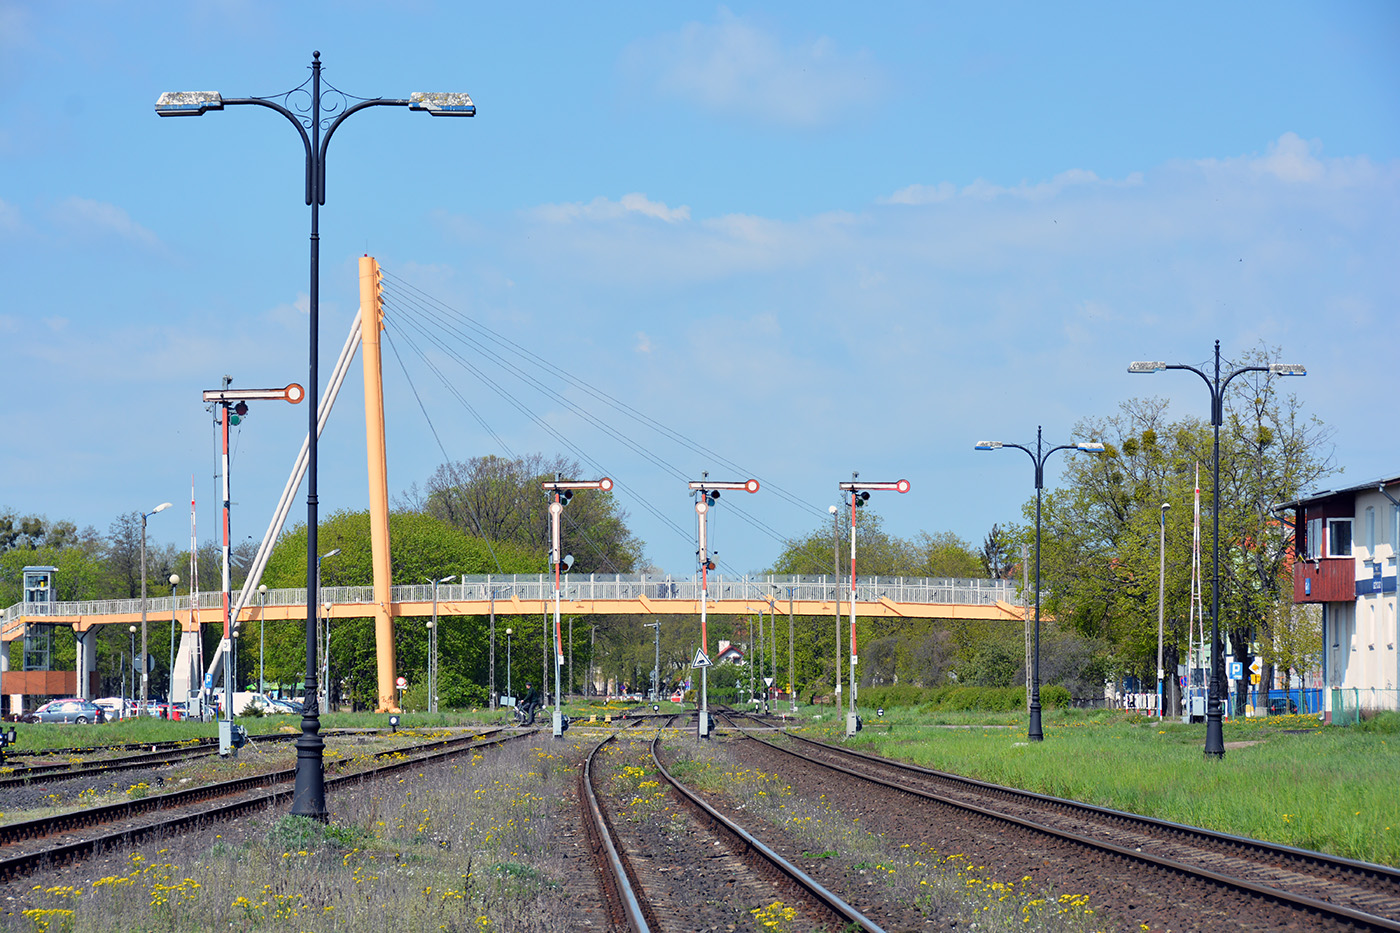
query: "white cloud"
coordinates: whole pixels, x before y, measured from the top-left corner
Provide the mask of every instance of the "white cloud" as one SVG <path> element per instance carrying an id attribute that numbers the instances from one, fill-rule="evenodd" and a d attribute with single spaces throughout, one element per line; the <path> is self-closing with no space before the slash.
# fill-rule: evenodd
<path id="1" fill-rule="evenodd" d="M 712 113 L 797 128 L 820 127 L 849 117 L 851 108 L 870 104 L 882 94 L 886 83 L 882 70 L 863 52 L 849 53 L 839 50 L 833 40 L 825 36 L 786 44 L 750 20 L 721 7 L 715 24 L 690 22 L 680 30 L 633 43 L 625 53 L 624 66 L 661 97 L 688 101 Z"/>
<path id="2" fill-rule="evenodd" d="M 545 220 L 556 223 L 567 223 L 578 220 L 593 221 L 606 221 L 619 219 L 633 214 L 664 221 L 672 224 L 690 220 L 690 208 L 684 205 L 672 208 L 661 202 L 653 201 L 639 193 L 629 193 L 614 201 L 601 196 L 588 203 L 577 202 L 545 205 L 535 208 L 533 214 Z"/>
<path id="3" fill-rule="evenodd" d="M 1025 183 L 1015 186 L 1001 186 L 979 179 L 960 189 L 946 181 L 931 185 L 911 184 L 877 200 L 881 204 L 920 205 L 947 202 L 960 197 L 974 200 L 989 201 L 1006 197 L 1035 201 L 1051 199 L 1073 187 L 1133 187 L 1143 183 L 1142 173 L 1133 173 L 1121 180 L 1102 179 L 1094 172 L 1081 169 L 1071 169 L 1055 176 L 1050 180 L 1034 184 Z"/>
<path id="4" fill-rule="evenodd" d="M 53 219 L 56 224 L 73 232 L 88 235 L 113 235 L 119 238 L 150 247 L 159 246 L 159 241 L 154 233 L 133 221 L 125 210 L 109 203 L 71 196 L 56 205 L 52 213 Z"/>
<path id="5" fill-rule="evenodd" d="M 645 332 L 639 331 L 636 334 L 636 340 L 635 351 L 639 353 L 648 354 L 652 353 L 653 349 L 653 345 L 650 337 Z"/>
<path id="6" fill-rule="evenodd" d="M 1268 145 L 1262 157 L 1245 156 L 1232 158 L 1200 160 L 1193 164 L 1212 175 L 1247 172 L 1255 178 L 1266 178 L 1292 185 L 1310 185 L 1326 188 L 1350 187 L 1373 184 L 1381 180 L 1383 170 L 1364 156 L 1323 159 L 1320 140 L 1305 140 L 1290 130 Z"/>

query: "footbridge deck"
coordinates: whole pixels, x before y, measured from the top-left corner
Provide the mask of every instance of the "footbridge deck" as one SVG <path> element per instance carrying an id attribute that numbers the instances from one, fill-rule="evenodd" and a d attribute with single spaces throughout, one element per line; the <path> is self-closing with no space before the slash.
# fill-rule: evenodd
<path id="1" fill-rule="evenodd" d="M 1023 599 L 1010 581 L 936 578 L 866 577 L 857 579 L 857 616 L 875 617 L 1022 621 L 1025 609 Z M 561 610 L 570 615 L 620 615 L 699 614 L 700 581 L 659 575 L 593 575 L 570 577 L 561 589 Z M 779 610 L 804 616 L 827 615 L 849 610 L 848 581 L 833 577 L 744 576 L 738 577 L 711 576 L 708 587 L 708 611 L 715 615 L 742 615 L 768 608 L 770 596 Z M 553 612 L 553 577 L 545 574 L 468 576 L 461 582 L 438 586 L 438 615 L 486 615 L 493 607 L 498 616 L 527 615 Z M 69 624 L 79 633 L 100 625 L 140 622 L 142 605 L 139 599 L 52 603 L 43 615 L 25 614 L 23 603 L 7 608 L 0 623 L 0 642 L 21 637 L 25 623 Z M 243 621 L 293 619 L 306 617 L 306 589 L 268 589 L 260 606 L 256 596 L 241 614 Z M 366 608 L 374 605 L 373 587 L 322 587 L 321 596 L 333 619 L 367 616 Z M 392 617 L 426 617 L 433 612 L 431 585 L 392 586 L 390 612 Z M 187 631 L 191 626 L 190 596 L 147 598 L 147 620 L 169 620 L 173 613 Z M 222 626 L 222 599 L 219 591 L 196 595 L 198 624 Z"/>

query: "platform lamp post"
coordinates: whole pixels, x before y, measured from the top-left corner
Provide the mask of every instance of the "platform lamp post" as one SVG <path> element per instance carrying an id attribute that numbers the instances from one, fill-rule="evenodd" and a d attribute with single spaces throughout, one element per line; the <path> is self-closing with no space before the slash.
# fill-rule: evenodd
<path id="1" fill-rule="evenodd" d="M 305 202 L 310 208 L 309 373 L 310 401 L 308 423 L 307 486 L 308 566 L 317 553 L 318 462 L 319 252 L 319 207 L 325 203 L 327 146 L 338 126 L 351 115 L 374 106 L 400 106 L 437 116 L 473 117 L 477 109 L 466 93 L 413 93 L 406 99 L 378 98 L 354 101 L 322 79 L 320 52 L 314 52 L 309 81 L 283 94 L 264 98 L 224 98 L 217 92 L 163 92 L 155 106 L 159 116 L 200 116 L 211 110 L 221 110 L 227 105 L 251 105 L 269 108 L 287 118 L 299 135 L 305 151 Z M 304 706 L 302 733 L 297 742 L 297 765 L 291 814 L 323 820 L 327 817 L 324 795 L 323 743 L 319 736 L 319 712 L 312 700 Z M 315 631 L 319 593 L 308 593 L 306 626 L 308 697 L 314 697 L 316 684 Z M 326 121 L 323 127 L 323 82 L 325 86 Z"/>
<path id="2" fill-rule="evenodd" d="M 903 494 L 910 490 L 910 482 L 904 479 L 892 482 L 858 482 L 858 472 L 852 472 L 852 481 L 839 483 L 839 490 L 849 498 L 850 512 L 850 555 L 851 565 L 850 588 L 849 701 L 846 723 L 846 737 L 854 736 L 862 727 L 857 713 L 856 694 L 857 639 L 856 630 L 856 546 L 857 510 L 867 502 L 872 491 L 895 491 Z"/>
<path id="3" fill-rule="evenodd" d="M 141 673 L 141 691 L 139 712 L 145 708 L 148 701 L 148 688 L 149 672 L 145 661 L 148 653 L 147 626 L 146 552 L 147 520 L 150 516 L 171 507 L 173 503 L 163 502 L 148 512 L 141 514 L 141 546 L 140 553 L 141 575 L 141 650 L 142 654 Z"/>
<path id="4" fill-rule="evenodd" d="M 1200 376 L 1211 393 L 1211 421 L 1213 428 L 1213 452 L 1212 459 L 1213 481 L 1213 538 L 1211 667 L 1207 697 L 1207 724 L 1204 754 L 1209 757 L 1223 758 L 1224 754 L 1221 693 L 1223 688 L 1221 649 L 1219 630 L 1220 589 L 1219 584 L 1219 473 L 1220 467 L 1219 446 L 1220 428 L 1223 422 L 1223 406 L 1224 394 L 1231 380 L 1244 373 L 1263 372 L 1278 376 L 1306 376 L 1306 368 L 1299 364 L 1272 363 L 1266 366 L 1249 366 L 1238 368 L 1221 379 L 1220 343 L 1216 340 L 1214 346 L 1214 378 L 1194 366 L 1183 364 L 1169 364 L 1159 361 L 1133 361 L 1128 368 L 1129 373 L 1144 374 L 1167 370 L 1188 370 Z"/>
<path id="5" fill-rule="evenodd" d="M 997 450 L 1005 447 L 1022 450 L 1031 458 L 1035 468 L 1036 514 L 1035 608 L 1028 732 L 1028 740 L 1034 742 L 1043 741 L 1040 695 L 1039 663 L 1040 653 L 1041 540 L 1041 519 L 1044 466 L 1049 456 L 1058 450 L 1072 450 L 1102 454 L 1105 446 L 1099 442 L 1078 442 L 1074 444 L 1058 445 L 1047 450 L 1043 449 L 1042 428 L 1038 426 L 1035 452 L 1020 444 L 995 441 L 980 441 L 975 446 L 975 450 Z"/>
<path id="6" fill-rule="evenodd" d="M 561 548 L 561 524 L 563 507 L 578 490 L 593 490 L 610 491 L 614 484 L 610 478 L 604 477 L 597 480 L 582 481 L 557 479 L 542 482 L 541 487 L 551 498 L 549 509 L 551 524 L 551 543 L 550 560 L 554 573 L 554 594 L 555 666 L 554 675 L 555 701 L 552 719 L 552 735 L 557 738 L 562 737 L 564 729 L 561 689 L 561 670 L 564 660 L 561 618 L 561 573 L 569 569 L 574 561 L 572 556 L 563 554 Z"/>
<path id="7" fill-rule="evenodd" d="M 691 667 L 699 667 L 701 672 L 700 706 L 698 715 L 697 738 L 707 738 L 711 731 L 708 709 L 708 669 L 711 663 L 708 653 L 707 624 L 708 572 L 716 568 L 712 558 L 717 553 L 709 550 L 707 536 L 708 511 L 715 506 L 723 491 L 744 491 L 752 494 L 759 490 L 761 484 L 755 479 L 740 481 L 709 481 L 707 473 L 702 472 L 702 480 L 689 482 L 688 487 L 695 500 L 695 509 L 698 521 L 698 544 L 697 555 L 701 578 L 700 607 L 701 644 Z"/>
<path id="8" fill-rule="evenodd" d="M 429 712 L 438 713 L 438 700 L 437 696 L 438 686 L 438 585 L 455 580 L 457 575 L 453 574 L 443 578 L 429 580 L 432 586 L 432 595 L 433 607 L 431 620 L 428 624 L 429 640 L 428 676 L 429 700 Z"/>

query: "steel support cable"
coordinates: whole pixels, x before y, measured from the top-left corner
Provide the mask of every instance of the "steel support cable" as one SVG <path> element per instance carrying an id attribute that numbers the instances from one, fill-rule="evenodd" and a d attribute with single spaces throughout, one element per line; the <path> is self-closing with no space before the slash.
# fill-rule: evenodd
<path id="1" fill-rule="evenodd" d="M 560 403 L 657 467 L 668 471 L 678 479 L 687 480 L 689 476 L 675 466 L 612 427 L 585 409 L 559 395 L 548 392 L 534 379 L 517 367 L 493 357 L 488 358 L 554 402 Z M 437 348 L 471 372 L 484 382 L 491 382 L 479 369 L 454 352 L 436 337 L 443 328 L 431 329 L 407 317 L 406 322 L 432 341 Z M 784 546 L 791 547 L 795 542 L 735 505 L 736 514 L 757 530 L 768 535 Z"/>
<path id="2" fill-rule="evenodd" d="M 659 468 L 670 472 L 680 480 L 688 480 L 688 474 L 659 456 L 644 445 L 632 439 L 583 407 L 559 394 L 547 390 L 536 377 L 517 366 L 498 357 L 488 355 L 484 358 L 505 370 L 555 403 L 562 405 Z M 441 335 L 447 325 L 442 322 L 435 322 L 437 326 L 430 329 L 422 329 L 422 325 L 415 323 L 442 352 L 456 358 L 461 358 L 435 335 Z M 465 335 L 457 334 L 467 346 L 471 346 Z"/>
<path id="3" fill-rule="evenodd" d="M 748 472 L 743 466 L 700 444 L 567 371 L 556 366 L 552 372 L 559 378 L 599 399 L 609 406 L 692 451 L 714 459 L 718 463 L 740 472 Z M 386 271 L 386 287 L 398 287 L 404 290 L 403 297 L 428 313 L 428 306 L 432 305 L 476 331 L 509 352 L 531 361 L 536 359 L 534 354 L 463 313 L 428 295 L 392 273 Z M 820 514 L 822 510 L 772 482 L 757 476 L 764 486 L 796 506 Z"/>
<path id="4" fill-rule="evenodd" d="M 413 394 L 445 459 L 450 460 L 439 434 L 404 363 L 390 334 L 386 328 L 385 337 L 401 368 Z M 485 534 L 479 519 L 473 513 L 472 520 L 477 526 L 478 536 L 486 546 L 499 572 L 505 574 L 504 569 L 489 538 Z M 463 499 L 463 506 L 471 513 L 470 505 Z M 436 600 L 436 587 L 433 595 Z M 436 601 L 433 609 L 436 614 Z"/>
<path id="5" fill-rule="evenodd" d="M 486 358 L 552 400 L 565 406 L 657 467 L 670 472 L 678 479 L 688 480 L 688 475 L 644 446 L 634 441 L 587 410 L 558 394 L 547 392 L 537 379 L 517 366 L 507 362 L 496 356 L 487 355 Z M 421 309 L 435 326 L 430 329 L 408 317 L 413 326 L 430 339 L 440 350 L 474 371 L 485 382 L 486 377 L 451 350 L 436 335 L 451 331 L 469 347 L 473 346 L 469 336 L 455 330 L 451 321 L 445 320 L 423 304 L 409 296 L 407 302 Z M 737 515 L 755 529 L 790 550 L 796 542 L 755 517 L 736 504 L 734 508 Z M 684 441 L 684 437 L 667 429 L 666 433 L 684 442 L 693 450 L 700 451 L 705 449 Z M 579 386 L 606 401 L 611 398 L 585 385 Z M 509 349 L 518 346 L 506 340 Z M 577 385 L 579 380 L 568 377 Z M 654 427 L 650 422 L 642 422 Z"/>
<path id="6" fill-rule="evenodd" d="M 475 376 L 488 387 L 576 456 L 606 475 L 606 469 L 560 432 L 537 415 L 522 402 L 466 360 L 440 347 L 449 354 L 453 360 Z M 624 483 L 615 479 L 614 488 L 629 495 L 639 504 L 687 541 L 690 537 L 671 519 Z M 425 338 L 437 344 L 431 333 L 410 318 L 405 318 L 404 323 L 423 334 Z M 445 377 L 438 373 L 445 382 Z"/>
<path id="7" fill-rule="evenodd" d="M 519 367 L 492 356 L 486 356 L 489 360 L 513 374 L 523 382 L 553 401 L 563 405 L 654 465 L 685 481 L 690 477 L 674 465 L 624 434 L 576 403 L 546 390 L 541 383 Z M 433 329 L 407 318 L 412 326 L 429 339 L 444 353 L 456 360 L 486 382 L 486 377 L 449 348 L 437 335 L 452 327 L 448 323 L 435 318 Z M 788 548 L 795 544 L 793 540 L 734 504 L 735 513 L 754 528 Z M 465 335 L 459 335 L 467 344 Z"/>
<path id="8" fill-rule="evenodd" d="M 410 335 L 402 334 L 405 340 L 419 357 L 425 367 L 436 375 L 447 391 L 452 394 L 485 431 L 495 440 L 498 445 L 512 457 L 517 456 L 506 442 L 491 426 L 477 410 L 456 388 L 441 370 L 413 340 Z M 418 399 L 420 408 L 424 407 L 422 401 Z M 443 447 L 439 438 L 439 448 Z M 410 377 L 410 386 L 414 385 Z M 386 327 L 385 334 L 389 333 Z M 417 393 L 415 388 L 415 398 Z"/>

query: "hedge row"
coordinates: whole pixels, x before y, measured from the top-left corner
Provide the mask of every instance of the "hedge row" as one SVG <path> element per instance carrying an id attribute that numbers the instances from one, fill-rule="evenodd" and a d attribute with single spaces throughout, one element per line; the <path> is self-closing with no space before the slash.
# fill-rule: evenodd
<path id="1" fill-rule="evenodd" d="M 1026 709 L 1026 692 L 1024 687 L 987 687 L 945 686 L 925 688 L 908 685 L 893 685 L 885 687 L 868 687 L 861 690 L 859 697 L 861 706 L 890 708 L 919 706 L 930 710 L 957 711 L 978 710 L 1004 712 L 1014 712 Z M 1042 708 L 1064 708 L 1070 706 L 1070 692 L 1060 684 L 1041 687 L 1040 696 Z"/>

